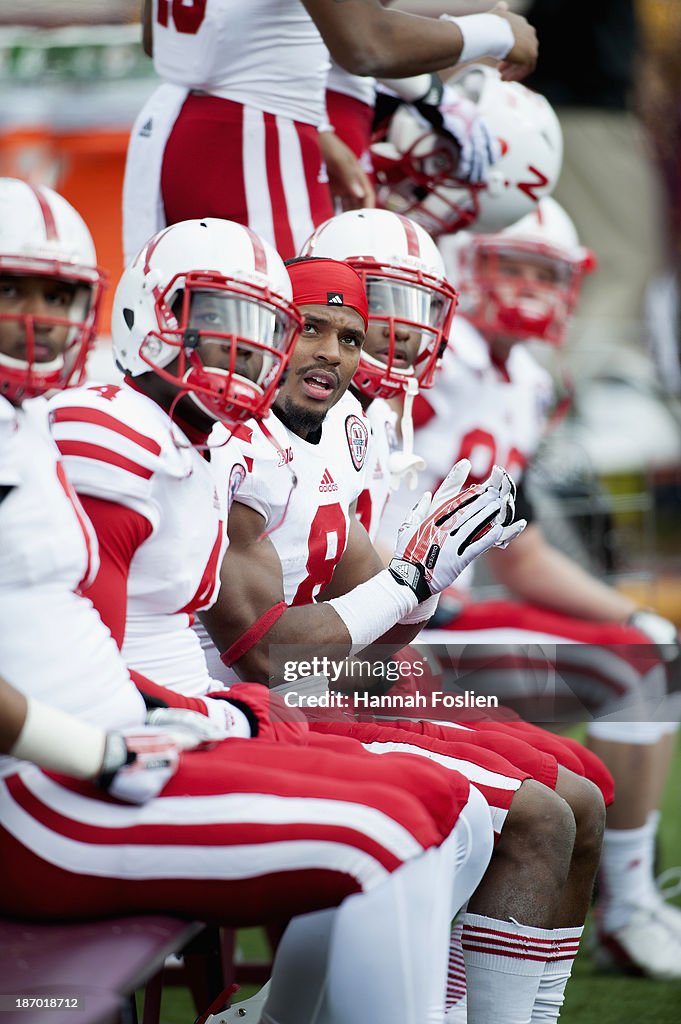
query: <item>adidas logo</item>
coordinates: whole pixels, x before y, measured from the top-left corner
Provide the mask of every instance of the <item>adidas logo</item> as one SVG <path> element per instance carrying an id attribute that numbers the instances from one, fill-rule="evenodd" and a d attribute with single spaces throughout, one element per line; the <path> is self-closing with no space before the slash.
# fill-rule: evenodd
<path id="1" fill-rule="evenodd" d="M 142 137 L 150 137 L 152 132 L 153 124 L 153 119 L 151 118 L 145 122 L 145 123 L 140 129 L 138 134 Z"/>
<path id="2" fill-rule="evenodd" d="M 334 481 L 328 469 L 325 468 L 319 488 L 319 491 L 323 493 L 328 492 L 338 492 L 338 486 Z"/>
<path id="3" fill-rule="evenodd" d="M 327 292 L 327 304 L 332 305 L 330 304 L 344 305 L 343 294 L 341 293 L 331 292 Z"/>

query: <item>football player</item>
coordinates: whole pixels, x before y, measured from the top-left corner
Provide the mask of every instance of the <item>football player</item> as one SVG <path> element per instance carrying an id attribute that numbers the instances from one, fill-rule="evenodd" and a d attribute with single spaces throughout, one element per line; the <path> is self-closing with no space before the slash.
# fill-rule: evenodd
<path id="1" fill-rule="evenodd" d="M 413 637 L 435 606 L 439 575 L 435 557 L 428 587 L 423 569 L 409 559 L 414 531 L 425 511 L 437 521 L 455 509 L 465 467 L 457 466 L 440 492 L 420 502 L 412 521 L 406 523 L 392 569 L 384 569 L 354 513 L 353 502 L 363 488 L 362 472 L 368 464 L 369 434 L 359 403 L 346 390 L 360 363 L 369 313 L 356 271 L 332 259 L 307 257 L 289 263 L 295 300 L 304 316 L 303 332 L 292 357 L 289 375 L 273 406 L 275 417 L 240 436 L 253 467 L 237 495 L 230 515 L 230 547 L 223 566 L 223 595 L 203 619 L 226 664 L 267 683 L 273 644 L 297 645 L 295 653 L 360 650 L 379 636 L 398 647 Z M 314 725 L 313 730 L 358 738 L 372 751 L 393 756 L 394 751 L 409 751 L 465 773 L 486 795 L 500 836 L 487 878 L 471 900 L 466 921 L 467 967 L 471 982 L 470 1020 L 478 1022 L 498 1013 L 502 1001 L 510 999 L 520 1017 L 535 1005 L 556 1018 L 580 935 L 598 859 L 602 801 L 588 782 L 575 778 L 552 757 L 508 736 L 500 740 L 508 759 L 479 736 L 462 728 L 460 741 L 426 729 L 408 734 L 383 722 L 352 723 L 331 721 Z M 414 248 L 400 269 L 382 267 L 375 296 L 404 304 L 379 311 L 378 345 L 386 345 L 384 326 L 405 319 L 424 342 L 417 362 L 419 374 L 432 372 L 454 296 L 437 275 L 416 267 L 422 232 L 396 218 L 394 243 Z M 464 555 L 491 541 L 490 533 L 467 545 L 481 519 L 480 498 L 489 501 L 499 485 L 494 474 L 473 502 L 460 508 L 458 548 Z M 395 622 L 392 571 L 419 589 L 420 605 Z M 504 956 L 504 950 L 535 940 L 560 947 L 560 983 L 552 957 Z M 556 789 L 559 780 L 580 821 L 578 844 L 568 834 L 575 820 L 539 780 Z M 374 384 L 386 383 L 386 371 L 377 358 L 365 360 L 358 377 L 372 365 Z M 369 260 L 361 268 L 371 292 L 377 267 Z M 556 872 L 565 873 L 565 887 L 559 899 L 555 887 Z M 212 657 L 212 672 L 220 674 L 218 659 Z M 391 367 L 402 366 L 399 359 L 388 358 Z M 513 534 L 504 532 L 498 538 L 503 544 Z M 548 841 L 547 826 L 558 844 Z"/>
<path id="2" fill-rule="evenodd" d="M 518 477 L 536 450 L 546 426 L 552 390 L 550 379 L 522 343 L 532 338 L 559 346 L 578 299 L 583 276 L 594 267 L 593 255 L 581 246 L 569 216 L 553 199 L 544 198 L 535 211 L 499 233 L 474 235 L 462 233 L 446 240 L 452 260 L 451 276 L 460 291 L 460 308 L 452 338 L 433 388 L 415 403 L 415 451 L 428 462 L 425 484 L 435 486 L 452 458 L 469 457 L 475 477 L 483 478 L 496 461 Z M 488 562 L 498 580 L 509 589 L 515 601 L 455 602 L 448 619 L 441 608 L 438 630 L 428 630 L 430 640 L 456 646 L 458 670 L 486 674 L 494 693 L 505 685 L 508 699 L 527 691 L 529 655 L 508 644 L 555 644 L 557 670 L 579 702 L 594 715 L 642 700 L 642 708 L 631 717 L 647 718 L 665 693 L 664 657 L 675 657 L 679 646 L 675 626 L 589 574 L 544 540 L 521 484 L 520 503 L 531 525 L 507 555 L 492 553 Z M 621 798 L 609 811 L 602 863 L 598 924 L 598 962 L 634 966 L 655 977 L 679 977 L 679 912 L 665 903 L 655 888 L 653 869 L 656 812 L 669 763 L 671 726 L 652 721 L 594 721 L 588 725 L 588 745 L 610 768 Z M 389 500 L 384 524 L 386 538 L 412 500 L 404 489 Z"/>
<path id="3" fill-rule="evenodd" d="M 504 74 L 519 78 L 533 69 L 537 50 L 536 34 L 526 20 L 499 3 L 487 13 L 440 20 L 385 10 L 379 0 L 345 0 L 340 4 L 319 0 L 253 0 L 245 5 L 238 0 L 203 0 L 189 3 L 145 0 L 144 13 L 148 51 L 163 83 L 146 104 L 132 128 L 124 193 L 124 246 L 127 261 L 164 224 L 204 215 L 228 218 L 250 226 L 287 258 L 293 257 L 314 227 L 333 213 L 324 162 L 333 155 L 333 134 L 323 133 L 331 145 L 321 154 L 319 129 L 327 124 L 324 102 L 329 53 L 346 69 L 358 75 L 414 75 L 486 55 L 504 60 Z"/>
<path id="4" fill-rule="evenodd" d="M 5 541 L 0 558 L 0 657 L 8 684 L 0 680 L 3 725 L 0 750 L 0 839 L 4 876 L 0 912 L 24 919 L 67 919 L 127 912 L 185 914 L 234 924 L 295 915 L 279 948 L 268 1008 L 270 1020 L 297 1024 L 324 995 L 335 1021 L 355 1021 L 357 997 L 384 1024 L 426 1019 L 432 956 L 442 960 L 447 948 L 438 929 L 443 884 L 463 901 L 477 881 L 492 847 L 488 810 L 466 781 L 411 765 L 409 772 L 373 758 L 237 738 L 244 702 L 232 704 L 234 729 L 229 739 L 205 717 L 156 709 L 151 730 L 145 726 L 145 707 L 110 634 L 81 592 L 99 567 L 96 537 L 48 435 L 45 404 L 25 400 L 67 384 L 73 366 L 82 366 L 94 330 L 101 279 L 87 227 L 69 204 L 51 190 L 4 178 L 0 183 L 0 389 L 0 518 Z M 192 295 L 187 295 L 183 314 L 178 303 L 166 342 L 176 350 L 160 369 L 177 368 L 185 340 L 190 364 L 176 397 L 195 387 L 204 411 L 216 412 L 215 395 L 202 372 L 222 361 L 227 348 L 234 362 L 237 346 L 214 340 L 219 311 L 210 313 L 208 330 L 191 325 Z M 149 437 L 114 413 L 102 413 L 74 392 L 70 420 L 124 437 L 131 443 L 126 457 L 113 445 L 109 465 L 148 483 L 153 475 L 133 459 L 138 450 L 159 457 Z M 106 461 L 103 435 L 95 430 L 73 459 Z M 283 339 L 294 322 L 283 297 L 270 296 L 282 316 Z M 218 274 L 204 270 L 203 291 L 219 291 Z M 269 321 L 271 342 L 277 330 L 271 309 L 261 304 L 261 325 Z M 178 457 L 187 447 L 165 412 Z M 223 400 L 237 401 L 229 387 L 231 371 L 223 376 Z M 139 508 L 150 508 L 143 489 L 134 493 Z M 154 344 L 142 357 L 164 360 Z M 178 346 L 176 325 L 189 320 Z M 473 829 L 477 856 L 468 857 Z M 131 533 L 131 519 L 124 520 L 120 533 Z M 272 344 L 272 361 L 286 349 Z M 169 484 L 192 478 L 186 470 Z M 261 344 L 256 358 L 270 358 Z"/>

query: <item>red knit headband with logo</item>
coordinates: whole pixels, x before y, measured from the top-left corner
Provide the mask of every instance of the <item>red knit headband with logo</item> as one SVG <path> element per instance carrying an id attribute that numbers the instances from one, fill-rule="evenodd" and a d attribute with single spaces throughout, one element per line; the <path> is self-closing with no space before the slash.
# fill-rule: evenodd
<path id="1" fill-rule="evenodd" d="M 343 262 L 330 259 L 315 258 L 305 261 L 292 263 L 286 267 L 293 286 L 293 301 L 298 306 L 317 304 L 339 307 L 344 306 L 352 308 L 361 316 L 366 331 L 368 324 L 368 304 L 365 290 L 361 279 L 355 270 Z"/>

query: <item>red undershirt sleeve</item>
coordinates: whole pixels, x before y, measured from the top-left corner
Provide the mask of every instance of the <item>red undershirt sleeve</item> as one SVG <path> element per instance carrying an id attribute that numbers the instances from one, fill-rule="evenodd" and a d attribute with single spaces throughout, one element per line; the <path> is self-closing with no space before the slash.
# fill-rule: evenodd
<path id="1" fill-rule="evenodd" d="M 83 595 L 91 600 L 120 649 L 123 643 L 126 621 L 128 577 L 131 561 L 136 551 L 152 532 L 151 523 L 142 514 L 116 503 L 80 494 L 79 498 L 97 534 L 100 557 L 100 569 L 94 582 Z"/>

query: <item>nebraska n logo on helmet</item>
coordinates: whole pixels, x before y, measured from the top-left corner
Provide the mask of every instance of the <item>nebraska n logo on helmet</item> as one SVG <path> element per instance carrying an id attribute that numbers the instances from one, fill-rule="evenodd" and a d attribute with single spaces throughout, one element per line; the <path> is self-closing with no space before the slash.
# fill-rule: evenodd
<path id="1" fill-rule="evenodd" d="M 407 218 L 384 210 L 366 209 L 343 213 L 321 224 L 304 245 L 302 254 L 340 260 L 349 264 L 360 276 L 366 290 L 369 309 L 369 327 L 352 386 L 371 398 L 389 398 L 401 393 L 411 381 L 422 387 L 430 387 L 437 362 L 444 350 L 456 304 L 456 293 L 446 279 L 442 259 L 433 241 L 421 227 Z"/>
<path id="2" fill-rule="evenodd" d="M 291 284 L 284 264 L 273 248 L 245 226 L 220 219 L 207 218 L 180 222 L 165 229 L 150 240 L 124 272 L 115 295 L 112 316 L 113 351 L 120 370 L 132 378 L 151 371 L 178 387 L 178 394 L 186 394 L 210 417 L 233 425 L 254 416 L 260 418 L 268 413 L 302 322 L 291 300 Z M 213 344 L 229 355 L 220 366 L 204 364 L 200 352 Z"/>
<path id="3" fill-rule="evenodd" d="M 484 65 L 469 65 L 448 81 L 450 86 L 475 103 L 491 134 L 499 140 L 501 156 L 490 166 L 485 184 L 472 184 L 457 177 L 459 149 L 452 137 L 443 131 L 434 129 L 415 109 L 406 105 L 400 107 L 390 122 L 384 135 L 372 145 L 372 157 L 379 181 L 377 197 L 379 206 L 415 218 L 433 237 L 467 228 L 477 231 L 499 231 L 526 215 L 542 197 L 550 195 L 556 185 L 562 165 L 562 133 L 557 116 L 546 99 L 517 82 L 503 82 L 497 70 Z"/>

